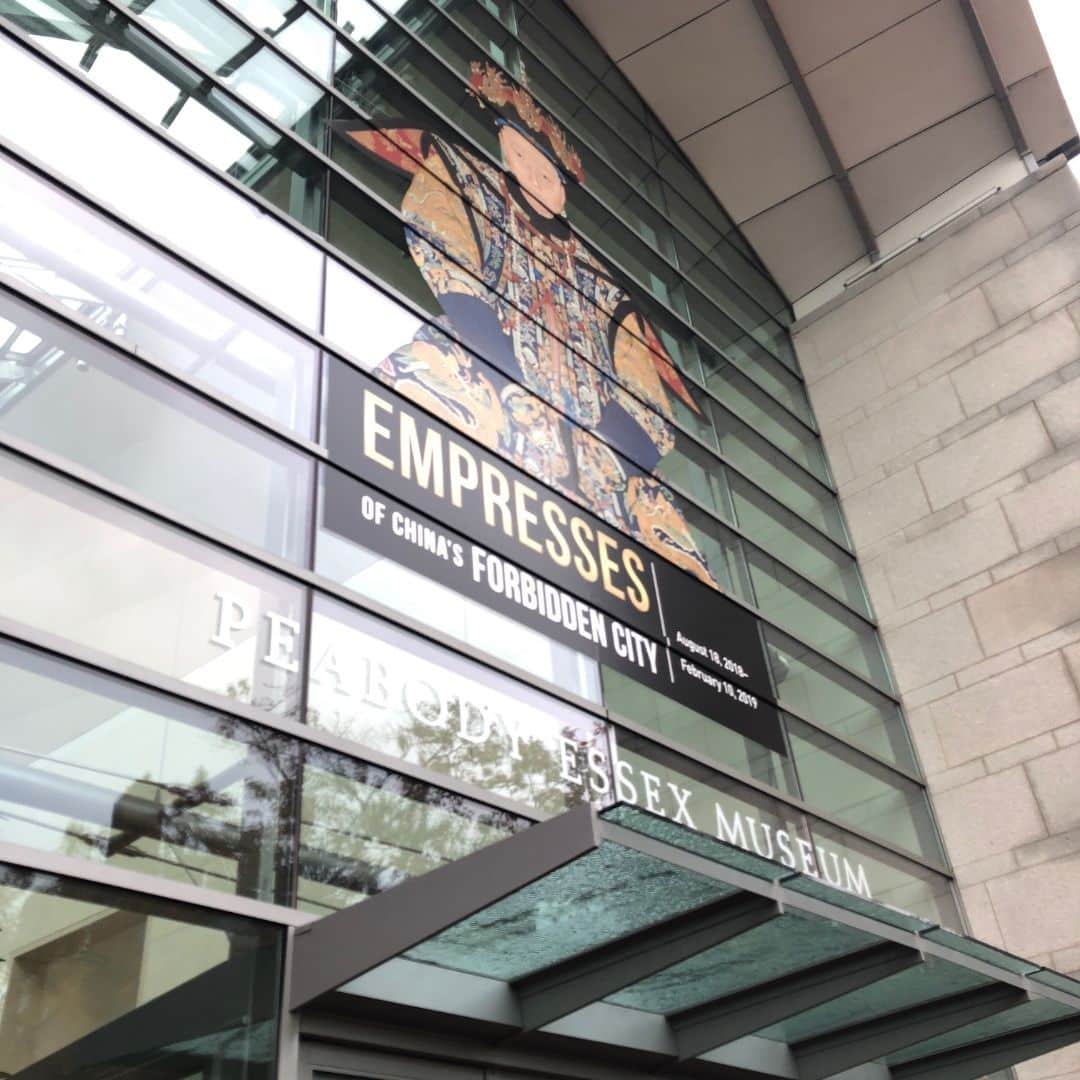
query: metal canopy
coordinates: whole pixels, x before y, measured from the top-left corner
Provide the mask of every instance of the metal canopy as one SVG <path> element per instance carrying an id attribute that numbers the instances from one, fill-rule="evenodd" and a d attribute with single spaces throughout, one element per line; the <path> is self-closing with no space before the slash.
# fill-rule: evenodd
<path id="1" fill-rule="evenodd" d="M 330 1001 L 344 984 L 399 958 L 453 973 L 487 979 L 509 991 L 520 1032 L 535 1031 L 599 1002 L 647 1013 L 669 1031 L 673 1066 L 750 1036 L 780 1044 L 805 1080 L 830 1077 L 872 1062 L 900 1080 L 974 1078 L 1080 1040 L 1080 983 L 914 916 L 832 888 L 823 882 L 633 807 L 619 805 L 598 813 L 583 806 L 295 931 L 288 998 L 292 1010 Z"/>

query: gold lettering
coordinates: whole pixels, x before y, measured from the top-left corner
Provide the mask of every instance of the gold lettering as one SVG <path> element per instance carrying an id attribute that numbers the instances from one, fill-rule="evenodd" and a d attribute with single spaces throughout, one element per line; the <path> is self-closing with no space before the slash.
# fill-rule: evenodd
<path id="1" fill-rule="evenodd" d="M 624 599 L 624 591 L 612 582 L 612 571 L 619 573 L 620 567 L 611 557 L 609 553 L 618 549 L 618 542 L 611 536 L 602 532 L 597 532 L 597 538 L 600 568 L 603 586 L 606 591 L 619 600 Z"/>
<path id="2" fill-rule="evenodd" d="M 515 507 L 515 515 L 517 526 L 517 535 L 520 542 L 527 547 L 538 553 L 543 553 L 543 546 L 529 534 L 529 527 L 538 523 L 538 518 L 537 514 L 526 508 L 526 501 L 537 502 L 538 494 L 535 489 L 515 480 L 514 485 Z"/>
<path id="3" fill-rule="evenodd" d="M 562 529 L 567 523 L 566 515 L 558 504 L 551 500 L 545 500 L 542 509 L 542 513 L 545 524 L 552 537 L 546 541 L 546 548 L 548 555 L 557 566 L 564 567 L 569 566 L 571 559 L 570 549 Z"/>
<path id="4" fill-rule="evenodd" d="M 365 389 L 363 405 L 363 449 L 366 457 L 390 470 L 394 470 L 395 466 L 394 461 L 380 452 L 376 445 L 377 438 L 390 438 L 391 431 L 376 418 L 376 412 L 394 413 L 394 405 L 370 391 Z"/>
<path id="5" fill-rule="evenodd" d="M 627 598 L 633 607 L 643 613 L 649 610 L 651 605 L 649 594 L 640 575 L 644 572 L 644 565 L 639 555 L 631 549 L 623 549 L 623 565 L 630 582 L 627 590 Z"/>
<path id="6" fill-rule="evenodd" d="M 572 537 L 581 554 L 574 556 L 574 565 L 581 577 L 588 582 L 595 582 L 598 577 L 598 570 L 595 558 L 589 546 L 594 534 L 592 528 L 582 519 L 576 516 L 571 519 L 570 529 Z"/>
<path id="7" fill-rule="evenodd" d="M 499 510 L 502 529 L 507 536 L 513 536 L 512 516 L 509 505 L 510 499 L 510 485 L 502 472 L 486 460 L 482 460 L 480 469 L 484 516 L 486 524 L 490 527 L 496 527 L 495 510 Z"/>
<path id="8" fill-rule="evenodd" d="M 444 498 L 444 484 L 442 438 L 438 432 L 430 428 L 425 433 L 424 444 L 421 450 L 416 422 L 413 417 L 404 412 L 400 412 L 400 456 L 402 477 L 411 479 L 415 469 L 416 482 L 425 489 L 430 489 L 439 498 Z"/>
<path id="9" fill-rule="evenodd" d="M 476 490 L 479 482 L 477 465 L 474 456 L 464 447 L 454 441 L 450 441 L 448 450 L 451 500 L 455 507 L 461 508 L 463 504 L 463 490 Z"/>

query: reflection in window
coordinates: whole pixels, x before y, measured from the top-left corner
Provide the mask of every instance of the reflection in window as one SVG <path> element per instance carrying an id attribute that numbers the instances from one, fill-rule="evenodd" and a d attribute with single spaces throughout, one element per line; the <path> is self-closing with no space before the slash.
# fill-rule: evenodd
<path id="1" fill-rule="evenodd" d="M 593 789 L 610 790 L 606 724 L 597 716 L 576 709 L 464 657 L 333 601 L 317 596 L 313 615 L 307 722 L 360 744 L 554 814 L 588 799 Z"/>
<path id="2" fill-rule="evenodd" d="M 317 353 L 311 346 L 177 262 L 6 159 L 0 158 L 0 186 L 12 197 L 0 203 L 0 271 L 45 294 L 155 359 L 301 434 L 312 434 Z M 0 382 L 0 393 L 11 389 Z"/>
<path id="3" fill-rule="evenodd" d="M 323 749 L 308 746 L 304 767 L 300 841 L 303 849 L 319 850 L 320 861 L 301 865 L 297 907 L 320 915 L 340 909 L 461 857 L 527 827 L 527 821 L 506 812 L 489 808 L 466 798 Z"/>
<path id="4" fill-rule="evenodd" d="M 590 701 L 600 701 L 599 674 L 596 662 L 583 654 L 454 591 L 421 574 L 376 553 L 323 527 L 316 537 L 315 570 L 363 596 L 435 630 Z M 353 481 L 334 469 L 335 482 L 348 488 Z"/>
<path id="5" fill-rule="evenodd" d="M 0 593 L 0 616 L 269 711 L 290 714 L 296 709 L 303 590 L 280 578 L 155 523 L 96 494 L 3 454 L 0 458 L 0 561 L 5 567 L 4 589 Z"/>
<path id="6" fill-rule="evenodd" d="M 179 251 L 209 265 L 240 288 L 312 328 L 317 325 L 322 256 L 316 248 L 275 219 L 108 106 L 90 96 L 79 85 L 35 59 L 8 39 L 0 40 L 0 98 L 21 104 L 6 117 L 5 135 L 11 144 L 36 158 L 53 173 L 78 185 L 93 197 Z M 139 169 L 117 169 L 116 161 L 139 161 Z"/>
<path id="7" fill-rule="evenodd" d="M 0 290 L 0 354 L 6 367 L 0 370 L 0 431 L 43 447 L 165 506 L 183 520 L 199 521 L 297 562 L 304 561 L 313 465 L 278 441 L 212 407 L 195 396 L 40 310 Z"/>
<path id="8" fill-rule="evenodd" d="M 288 791 L 296 776 L 297 747 L 288 740 L 223 715 L 196 708 L 20 646 L 0 644 L 0 819 L 0 839 L 218 891 L 279 903 L 287 902 L 291 844 Z"/>
<path id="9" fill-rule="evenodd" d="M 280 992 L 283 933 L 277 928 L 189 905 L 0 865 L 0 1074 L 5 1076 L 78 1077 L 91 1076 L 220 1077 L 244 1075 L 245 1080 L 271 1080 L 276 1073 L 277 1003 Z"/>

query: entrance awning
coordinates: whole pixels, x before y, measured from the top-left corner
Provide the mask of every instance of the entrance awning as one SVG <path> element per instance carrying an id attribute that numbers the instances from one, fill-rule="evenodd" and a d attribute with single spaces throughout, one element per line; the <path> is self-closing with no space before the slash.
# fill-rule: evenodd
<path id="1" fill-rule="evenodd" d="M 297 930 L 292 948 L 289 1005 L 294 1011 L 325 1002 L 341 986 L 398 958 L 500 982 L 511 992 L 518 1029 L 535 1032 L 599 1001 L 663 1019 L 673 1067 L 753 1035 L 786 1048 L 794 1069 L 776 1074 L 818 1080 L 874 1061 L 896 1080 L 976 1078 L 1080 1040 L 1080 982 L 909 914 L 849 893 L 634 807 L 619 805 L 600 812 L 583 806 Z"/>

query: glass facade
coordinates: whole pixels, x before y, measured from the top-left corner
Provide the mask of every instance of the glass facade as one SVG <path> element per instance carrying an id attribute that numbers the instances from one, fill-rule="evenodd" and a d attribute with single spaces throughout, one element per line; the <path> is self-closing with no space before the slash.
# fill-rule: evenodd
<path id="1" fill-rule="evenodd" d="M 790 308 L 755 255 L 661 126 L 559 0 L 326 0 L 321 4 L 220 0 L 8 0 L 0 6 L 0 88 L 4 109 L 0 213 L 0 543 L 9 571 L 0 598 L 0 841 L 27 861 L 58 856 L 205 890 L 205 908 L 183 908 L 27 869 L 0 869 L 8 941 L 0 970 L 0 1023 L 41 1031 L 0 1067 L 10 1074 L 132 1022 L 150 1007 L 229 980 L 269 979 L 280 962 L 278 932 L 217 908 L 222 895 L 320 915 L 342 908 L 583 802 L 629 802 L 851 892 L 954 926 L 959 922 L 947 866 L 789 340 Z M 277 1000 L 261 1000 L 244 1015 L 145 1052 L 191 1056 L 191 1072 L 244 1059 L 249 1079 L 272 1075 Z M 647 603 L 678 594 L 707 627 L 752 626 L 740 647 L 762 660 L 756 684 L 740 658 L 681 638 Z M 50 1000 L 30 974 L 76 972 L 86 952 L 130 973 L 131 998 L 92 1008 L 93 979 Z M 399 436 L 412 502 L 380 470 Z M 449 515 L 481 493 L 487 522 Z M 175 951 L 186 952 L 181 980 L 159 974 Z M 502 523 L 511 555 L 482 538 Z"/>

